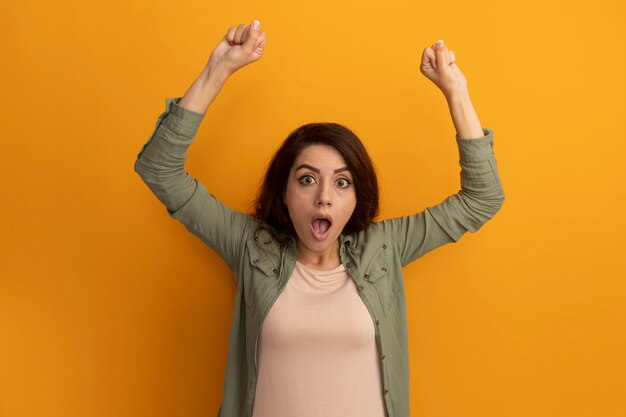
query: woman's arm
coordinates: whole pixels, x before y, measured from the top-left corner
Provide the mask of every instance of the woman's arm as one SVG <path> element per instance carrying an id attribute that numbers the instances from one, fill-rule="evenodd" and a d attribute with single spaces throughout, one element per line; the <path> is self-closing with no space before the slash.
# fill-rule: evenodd
<path id="1" fill-rule="evenodd" d="M 184 165 L 187 155 L 187 150 L 192 142 L 209 106 L 214 100 L 230 76 L 239 69 L 261 58 L 265 44 L 265 33 L 259 30 L 259 22 L 255 21 L 250 25 L 240 25 L 236 28 L 230 27 L 213 51 L 205 67 L 182 98 L 168 99 L 166 112 L 161 114 L 151 137 L 138 154 L 135 170 L 157 196 L 167 207 L 170 212 L 174 212 L 190 199 L 196 188 L 196 181 L 184 171 Z"/>
<path id="2" fill-rule="evenodd" d="M 201 73 L 188 89 L 178 104 L 186 109 L 200 113 L 206 113 L 207 109 L 217 96 L 225 84 L 231 74 L 222 67 L 212 67 L 207 65 Z"/>
<path id="3" fill-rule="evenodd" d="M 237 30 L 231 27 L 211 56 L 208 64 L 182 98 L 168 98 L 165 112 L 160 115 L 152 134 L 137 156 L 135 170 L 148 187 L 167 208 L 168 214 L 173 218 L 183 223 L 185 227 L 217 252 L 236 273 L 236 267 L 242 247 L 241 243 L 250 220 L 249 216 L 228 208 L 212 195 L 200 181 L 187 173 L 184 167 L 188 149 L 193 142 L 200 124 L 208 107 L 215 98 L 231 74 L 240 67 L 258 59 L 254 51 L 258 49 L 258 42 L 265 42 L 258 30 L 250 31 L 250 26 L 241 25 Z"/>
<path id="4" fill-rule="evenodd" d="M 482 138 L 470 139 L 456 138 L 459 154 L 461 190 L 457 193 L 450 195 L 441 202 L 412 215 L 385 220 L 378 223 L 395 241 L 401 257 L 402 266 L 445 244 L 458 241 L 467 232 L 476 232 L 499 211 L 506 199 L 498 171 L 497 164 L 493 151 L 494 139 L 494 129 L 484 128 Z"/>
<path id="5" fill-rule="evenodd" d="M 377 223 L 395 240 L 403 266 L 444 244 L 458 241 L 465 232 L 476 232 L 499 211 L 505 199 L 504 193 L 493 151 L 494 129 L 482 128 L 469 98 L 466 79 L 456 65 L 454 53 L 446 49 L 443 43 L 425 49 L 422 58 L 421 72 L 438 86 L 445 95 L 457 133 L 456 141 L 459 149 L 461 171 L 460 175 L 461 189 L 458 193 L 449 196 L 443 201 L 416 214 L 382 221 Z"/>
<path id="6" fill-rule="evenodd" d="M 456 92 L 446 97 L 453 122 L 457 133 L 457 137 L 461 139 L 476 139 L 485 136 L 477 115 L 472 104 L 467 90 Z"/>
<path id="7" fill-rule="evenodd" d="M 420 71 L 440 89 L 446 98 L 457 133 L 457 138 L 474 139 L 485 136 L 469 96 L 466 78 L 457 65 L 454 52 L 448 49 L 441 40 L 431 46 L 424 49 L 421 62 Z"/>
<path id="8" fill-rule="evenodd" d="M 224 85 L 229 75 L 223 68 L 207 65 L 189 88 L 183 98 L 169 98 L 167 102 L 166 111 L 158 118 L 154 132 L 139 152 L 135 165 L 135 170 L 157 197 L 167 208 L 170 214 L 176 211 L 188 201 L 196 190 L 196 180 L 185 171 L 184 166 L 187 156 L 187 152 L 193 141 L 209 106 L 214 100 Z"/>
<path id="9" fill-rule="evenodd" d="M 266 33 L 260 30 L 260 22 L 256 20 L 250 25 L 240 24 L 237 28 L 231 27 L 213 51 L 205 68 L 180 101 L 181 106 L 194 111 L 204 113 L 217 95 L 229 77 L 240 68 L 257 61 L 263 56 L 266 40 Z"/>

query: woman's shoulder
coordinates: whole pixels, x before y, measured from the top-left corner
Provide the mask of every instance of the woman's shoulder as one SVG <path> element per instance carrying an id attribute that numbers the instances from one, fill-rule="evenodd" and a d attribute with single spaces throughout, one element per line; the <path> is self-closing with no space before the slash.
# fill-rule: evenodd
<path id="1" fill-rule="evenodd" d="M 376 221 L 371 223 L 365 228 L 359 231 L 342 235 L 342 243 L 347 245 L 358 251 L 362 251 L 366 248 L 377 248 L 391 243 L 392 237 L 382 221 Z"/>

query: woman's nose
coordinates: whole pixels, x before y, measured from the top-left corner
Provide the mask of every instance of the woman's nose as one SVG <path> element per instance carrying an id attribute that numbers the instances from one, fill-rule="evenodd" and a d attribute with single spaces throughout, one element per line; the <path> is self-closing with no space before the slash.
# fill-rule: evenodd
<path id="1" fill-rule="evenodd" d="M 325 186 L 321 186 L 320 188 L 319 186 L 319 192 L 316 198 L 316 200 L 315 204 L 319 206 L 330 205 L 332 204 L 331 197 L 331 192 Z"/>
<path id="2" fill-rule="evenodd" d="M 321 206 L 327 205 L 331 205 L 330 201 L 326 200 L 318 199 L 316 203 L 316 205 Z"/>

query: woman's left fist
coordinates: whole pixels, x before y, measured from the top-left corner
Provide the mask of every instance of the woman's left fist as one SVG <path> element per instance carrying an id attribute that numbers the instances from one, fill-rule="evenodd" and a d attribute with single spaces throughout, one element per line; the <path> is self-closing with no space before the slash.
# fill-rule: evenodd
<path id="1" fill-rule="evenodd" d="M 442 41 L 438 42 L 424 49 L 421 60 L 420 71 L 440 89 L 444 94 L 447 97 L 457 92 L 467 92 L 467 80 L 456 64 L 454 52 L 448 49 Z"/>

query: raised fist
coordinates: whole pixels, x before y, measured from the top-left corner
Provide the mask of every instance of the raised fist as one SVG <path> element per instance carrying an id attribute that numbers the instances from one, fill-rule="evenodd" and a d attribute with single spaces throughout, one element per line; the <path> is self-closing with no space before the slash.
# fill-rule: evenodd
<path id="1" fill-rule="evenodd" d="M 424 49 L 421 60 L 420 71 L 438 87 L 443 92 L 446 97 L 457 91 L 467 91 L 467 80 L 456 64 L 454 52 L 446 47 L 442 40 L 430 46 Z"/>
<path id="2" fill-rule="evenodd" d="M 256 19 L 252 24 L 248 25 L 240 24 L 237 28 L 231 27 L 211 54 L 207 65 L 210 67 L 221 67 L 231 74 L 244 66 L 257 61 L 262 57 L 264 51 L 266 39 L 265 32 L 260 31 L 260 22 Z"/>

